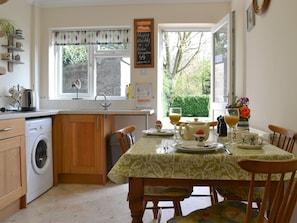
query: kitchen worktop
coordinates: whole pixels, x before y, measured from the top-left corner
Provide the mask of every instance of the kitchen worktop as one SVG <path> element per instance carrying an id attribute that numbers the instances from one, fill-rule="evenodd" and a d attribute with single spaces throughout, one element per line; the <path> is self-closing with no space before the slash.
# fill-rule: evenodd
<path id="1" fill-rule="evenodd" d="M 32 111 L 25 111 L 27 112 L 19 111 L 11 111 L 1 112 L 0 115 L 0 120 L 10 119 L 23 118 L 30 118 L 46 116 L 50 116 L 58 114 L 59 110 L 41 110 L 43 109 L 34 112 Z"/>
<path id="2" fill-rule="evenodd" d="M 86 109 L 77 110 L 67 109 L 60 109 L 62 110 L 57 109 L 53 110 L 47 109 L 41 109 L 35 112 L 9 111 L 1 113 L 0 114 L 0 120 L 10 119 L 21 118 L 30 118 L 46 116 L 50 116 L 60 114 L 97 114 L 118 115 L 146 115 L 146 116 L 154 114 L 154 110 L 152 109 L 112 109 L 108 110 Z"/>
<path id="3" fill-rule="evenodd" d="M 59 114 L 101 114 L 120 115 L 150 115 L 154 114 L 154 110 L 152 109 L 112 109 L 108 110 L 90 109 L 73 110 L 71 109 L 62 109 L 64 110 L 59 110 Z"/>

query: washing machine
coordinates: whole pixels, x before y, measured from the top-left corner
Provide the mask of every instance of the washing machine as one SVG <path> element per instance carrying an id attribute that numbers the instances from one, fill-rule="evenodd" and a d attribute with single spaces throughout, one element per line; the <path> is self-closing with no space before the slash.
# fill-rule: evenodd
<path id="1" fill-rule="evenodd" d="M 26 153 L 27 175 L 27 203 L 32 201 L 41 195 L 48 190 L 53 186 L 53 169 L 52 146 L 52 120 L 49 116 L 44 118 L 40 118 L 30 119 L 26 120 Z"/>

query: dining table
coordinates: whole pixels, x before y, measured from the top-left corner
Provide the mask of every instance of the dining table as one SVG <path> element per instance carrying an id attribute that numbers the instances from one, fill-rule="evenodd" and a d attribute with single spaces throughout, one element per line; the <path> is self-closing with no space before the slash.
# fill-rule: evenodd
<path id="1" fill-rule="evenodd" d="M 161 134 L 151 135 L 145 134 L 140 138 L 136 142 L 126 153 L 122 155 L 109 172 L 107 177 L 113 182 L 119 184 L 128 182 L 129 186 L 128 198 L 132 221 L 132 223 L 143 223 L 142 219 L 145 207 L 144 202 L 144 186 L 238 186 L 249 185 L 250 174 L 238 166 L 237 161 L 242 158 L 269 160 L 278 160 L 295 159 L 294 154 L 285 151 L 267 142 L 260 146 L 251 146 L 244 147 L 238 142 L 232 143 L 226 138 L 217 138 L 215 130 L 211 130 L 209 139 L 206 143 L 211 147 L 205 150 L 188 150 L 180 145 L 190 145 L 195 143 L 195 141 L 178 139 L 178 142 L 169 134 Z M 260 185 L 263 184 L 264 180 L 263 176 L 259 175 L 256 182 Z M 225 150 L 227 148 L 230 153 Z"/>

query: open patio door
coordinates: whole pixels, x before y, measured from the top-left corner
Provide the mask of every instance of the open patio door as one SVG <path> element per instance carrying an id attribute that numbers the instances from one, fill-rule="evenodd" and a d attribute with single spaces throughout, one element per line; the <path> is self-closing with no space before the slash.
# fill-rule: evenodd
<path id="1" fill-rule="evenodd" d="M 212 28 L 212 43 L 213 47 L 212 70 L 212 80 L 211 89 L 212 91 L 211 96 L 210 115 L 212 120 L 216 120 L 219 115 L 225 115 L 225 108 L 228 103 L 231 102 L 234 95 L 234 60 L 233 62 L 234 55 L 233 51 L 234 49 L 233 44 L 234 40 L 233 33 L 234 33 L 232 24 L 234 24 L 234 11 L 223 18 L 223 19 Z"/>

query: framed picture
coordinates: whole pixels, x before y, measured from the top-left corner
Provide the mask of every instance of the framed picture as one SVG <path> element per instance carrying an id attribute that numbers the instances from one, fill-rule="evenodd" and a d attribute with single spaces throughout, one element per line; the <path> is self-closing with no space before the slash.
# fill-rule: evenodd
<path id="1" fill-rule="evenodd" d="M 154 19 L 134 19 L 134 67 L 137 68 L 141 68 L 154 67 Z"/>
<path id="2" fill-rule="evenodd" d="M 252 4 L 250 4 L 246 12 L 247 16 L 247 30 L 248 32 L 252 30 L 252 29 L 255 25 L 255 12 L 254 12 Z"/>

